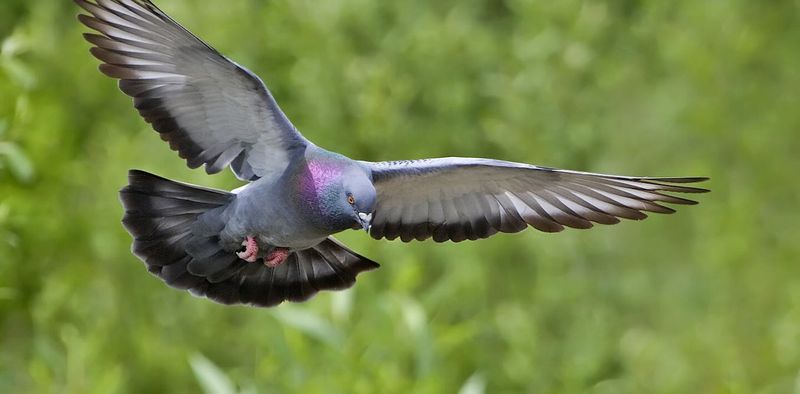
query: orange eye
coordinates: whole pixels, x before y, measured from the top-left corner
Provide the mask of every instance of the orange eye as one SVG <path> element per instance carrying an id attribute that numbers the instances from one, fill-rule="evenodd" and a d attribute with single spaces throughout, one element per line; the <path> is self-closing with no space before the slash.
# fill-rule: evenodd
<path id="1" fill-rule="evenodd" d="M 351 195 L 347 197 L 347 199 L 348 203 L 352 205 L 355 204 L 355 198 Z"/>

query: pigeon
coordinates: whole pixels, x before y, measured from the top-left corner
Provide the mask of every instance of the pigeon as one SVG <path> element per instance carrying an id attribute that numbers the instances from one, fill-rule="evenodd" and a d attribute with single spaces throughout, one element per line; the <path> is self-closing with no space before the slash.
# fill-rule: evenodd
<path id="1" fill-rule="evenodd" d="M 138 170 L 129 170 L 128 183 L 119 193 L 124 210 L 123 225 L 133 238 L 132 251 L 150 271 L 170 286 L 224 304 L 243 304 L 266 307 L 307 300 L 320 291 L 351 288 L 360 273 L 380 267 L 377 263 L 349 249 L 331 235 L 350 229 L 365 229 L 373 239 L 446 242 L 483 239 L 498 233 L 516 233 L 530 227 L 546 232 L 558 232 L 566 228 L 588 229 L 596 223 L 610 225 L 624 219 L 641 220 L 648 216 L 643 212 L 674 213 L 666 204 L 697 204 L 674 193 L 701 193 L 709 190 L 686 185 L 708 179 L 701 177 L 635 177 L 587 173 L 484 158 L 448 158 L 379 162 L 358 161 L 322 148 L 303 137 L 285 115 L 261 79 L 199 39 L 148 0 L 74 0 L 87 14 L 79 14 L 79 21 L 96 32 L 84 34 L 103 74 L 118 80 L 120 90 L 131 97 L 140 115 L 192 169 L 203 166 L 209 175 L 229 168 L 246 185 L 230 192 L 181 183 Z"/>

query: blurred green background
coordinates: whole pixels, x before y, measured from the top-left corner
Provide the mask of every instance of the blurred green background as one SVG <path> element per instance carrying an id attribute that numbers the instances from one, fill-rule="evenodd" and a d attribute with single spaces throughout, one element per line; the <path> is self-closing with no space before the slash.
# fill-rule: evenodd
<path id="1" fill-rule="evenodd" d="M 377 160 L 447 156 L 483 156 L 582 170 L 633 175 L 710 176 L 713 193 L 700 196 L 701 205 L 641 222 L 550 235 L 532 231 L 461 244 L 378 242 L 357 231 L 339 235 L 349 246 L 384 264 L 380 270 L 362 275 L 353 289 L 275 308 L 225 307 L 164 286 L 129 251 L 130 239 L 121 226 L 117 190 L 126 183 L 126 169 L 138 168 L 192 183 L 230 189 L 240 185 L 231 174 L 212 176 L 188 169 L 144 123 L 112 81 L 98 73 L 75 17 L 77 7 L 65 0 L 1 0 L 0 15 L 0 393 L 76 393 L 147 392 L 270 393 L 508 393 L 527 392 L 800 393 L 800 253 L 798 160 L 800 147 L 800 1 L 727 1 L 355 0 L 161 0 L 158 5 L 218 49 L 261 75 L 297 127 L 318 144 L 358 159 Z"/>

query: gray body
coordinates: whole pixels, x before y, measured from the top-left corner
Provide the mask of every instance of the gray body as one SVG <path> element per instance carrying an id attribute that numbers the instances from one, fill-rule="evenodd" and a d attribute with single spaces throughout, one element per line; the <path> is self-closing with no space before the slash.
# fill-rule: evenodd
<path id="1" fill-rule="evenodd" d="M 314 201 L 302 198 L 302 190 L 298 190 L 294 180 L 304 169 L 305 163 L 323 161 L 341 163 L 333 171 L 342 172 L 357 172 L 367 179 L 371 174 L 356 161 L 310 144 L 306 149 L 294 151 L 288 159 L 290 163 L 285 172 L 258 179 L 242 188 L 236 193 L 236 197 L 224 214 L 227 220 L 225 228 L 221 233 L 221 239 L 229 249 L 237 249 L 243 238 L 254 234 L 263 245 L 300 250 L 309 248 L 318 244 L 333 234 L 353 227 L 353 223 L 338 224 L 320 219 L 315 213 Z"/>
<path id="2" fill-rule="evenodd" d="M 317 244 L 328 237 L 330 233 L 308 221 L 298 223 L 297 218 L 302 216 L 303 212 L 291 198 L 291 191 L 283 186 L 282 178 L 272 179 L 262 178 L 250 184 L 237 194 L 236 200 L 231 204 L 226 213 L 227 221 L 225 228 L 221 234 L 222 241 L 227 245 L 231 245 L 228 249 L 237 249 L 243 238 L 253 233 L 260 242 L 266 245 L 285 247 L 295 250 L 308 248 Z"/>

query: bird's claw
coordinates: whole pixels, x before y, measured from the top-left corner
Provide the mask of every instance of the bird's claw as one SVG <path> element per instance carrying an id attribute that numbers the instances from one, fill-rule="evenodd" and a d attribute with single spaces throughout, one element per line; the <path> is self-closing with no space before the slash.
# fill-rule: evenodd
<path id="1" fill-rule="evenodd" d="M 288 249 L 279 247 L 277 247 L 268 253 L 265 259 L 265 265 L 270 268 L 274 268 L 278 266 L 284 262 L 288 257 L 290 253 Z"/>
<path id="2" fill-rule="evenodd" d="M 239 258 L 248 262 L 253 263 L 257 261 L 259 248 L 255 238 L 251 236 L 247 236 L 247 238 L 243 241 L 241 245 L 245 247 L 245 250 L 236 253 Z"/>
<path id="3" fill-rule="evenodd" d="M 253 263 L 257 261 L 259 257 L 259 247 L 255 238 L 251 236 L 247 236 L 245 240 L 241 244 L 245 249 L 236 253 L 239 258 L 248 262 Z M 267 253 L 264 259 L 264 265 L 270 268 L 275 268 L 282 264 L 287 259 L 291 252 L 287 248 L 275 247 Z"/>

